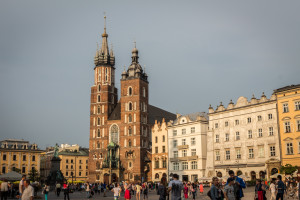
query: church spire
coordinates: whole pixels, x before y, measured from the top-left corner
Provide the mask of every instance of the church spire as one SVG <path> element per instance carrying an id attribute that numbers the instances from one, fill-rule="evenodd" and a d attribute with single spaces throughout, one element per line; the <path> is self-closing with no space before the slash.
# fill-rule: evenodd
<path id="1" fill-rule="evenodd" d="M 102 41 L 101 54 L 105 56 L 108 56 L 109 55 L 109 51 L 107 39 L 108 35 L 106 32 L 106 16 L 104 16 L 104 33 L 102 35 Z"/>

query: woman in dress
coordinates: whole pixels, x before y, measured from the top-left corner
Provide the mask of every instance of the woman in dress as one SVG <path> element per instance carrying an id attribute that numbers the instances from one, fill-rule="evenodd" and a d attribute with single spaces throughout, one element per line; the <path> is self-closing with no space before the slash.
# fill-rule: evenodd
<path id="1" fill-rule="evenodd" d="M 204 191 L 203 185 L 204 184 L 200 183 L 199 190 L 200 190 L 200 194 L 203 194 L 203 189 Z"/>
<path id="2" fill-rule="evenodd" d="M 189 188 L 187 184 L 185 184 L 184 187 L 184 198 L 187 199 L 188 199 L 188 196 Z"/>
<path id="3" fill-rule="evenodd" d="M 130 200 L 131 199 L 130 188 L 131 185 L 126 182 L 124 185 L 125 192 L 124 196 L 125 200 Z"/>

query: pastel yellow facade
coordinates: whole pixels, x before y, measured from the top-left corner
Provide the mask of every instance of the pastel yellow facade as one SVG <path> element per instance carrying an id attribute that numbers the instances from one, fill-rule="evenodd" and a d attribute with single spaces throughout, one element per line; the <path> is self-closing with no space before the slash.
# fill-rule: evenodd
<path id="1" fill-rule="evenodd" d="M 294 166 L 300 166 L 300 84 L 298 85 L 294 85 L 288 86 L 274 90 L 277 98 L 277 104 L 278 120 L 280 133 L 281 151 L 281 155 L 282 165 L 290 164 Z"/>

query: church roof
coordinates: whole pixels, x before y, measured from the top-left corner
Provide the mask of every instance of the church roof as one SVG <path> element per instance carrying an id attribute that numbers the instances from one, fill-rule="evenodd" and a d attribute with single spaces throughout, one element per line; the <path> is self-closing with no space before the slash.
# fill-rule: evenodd
<path id="1" fill-rule="evenodd" d="M 163 121 L 162 120 L 164 117 L 165 121 L 175 120 L 176 119 L 176 115 L 172 113 L 159 108 L 151 105 L 149 105 L 148 110 L 149 115 L 148 118 L 149 124 L 153 125 L 154 123 L 155 125 L 155 120 L 159 121 Z M 121 118 L 121 106 L 120 102 L 119 102 L 113 111 L 111 115 L 110 115 L 108 120 L 120 120 Z"/>

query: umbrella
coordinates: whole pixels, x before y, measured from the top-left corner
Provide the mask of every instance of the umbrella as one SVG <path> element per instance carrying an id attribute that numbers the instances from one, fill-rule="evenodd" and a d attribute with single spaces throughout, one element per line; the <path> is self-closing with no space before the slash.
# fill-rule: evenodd
<path id="1" fill-rule="evenodd" d="M 277 173 L 272 175 L 271 174 L 270 178 L 277 178 L 278 175 L 284 176 L 281 174 Z"/>
<path id="2" fill-rule="evenodd" d="M 9 181 L 14 181 L 21 180 L 22 176 L 22 174 L 20 174 L 14 171 L 10 171 L 12 172 L 9 172 L 5 174 L 0 175 L 0 179 L 7 179 Z"/>

